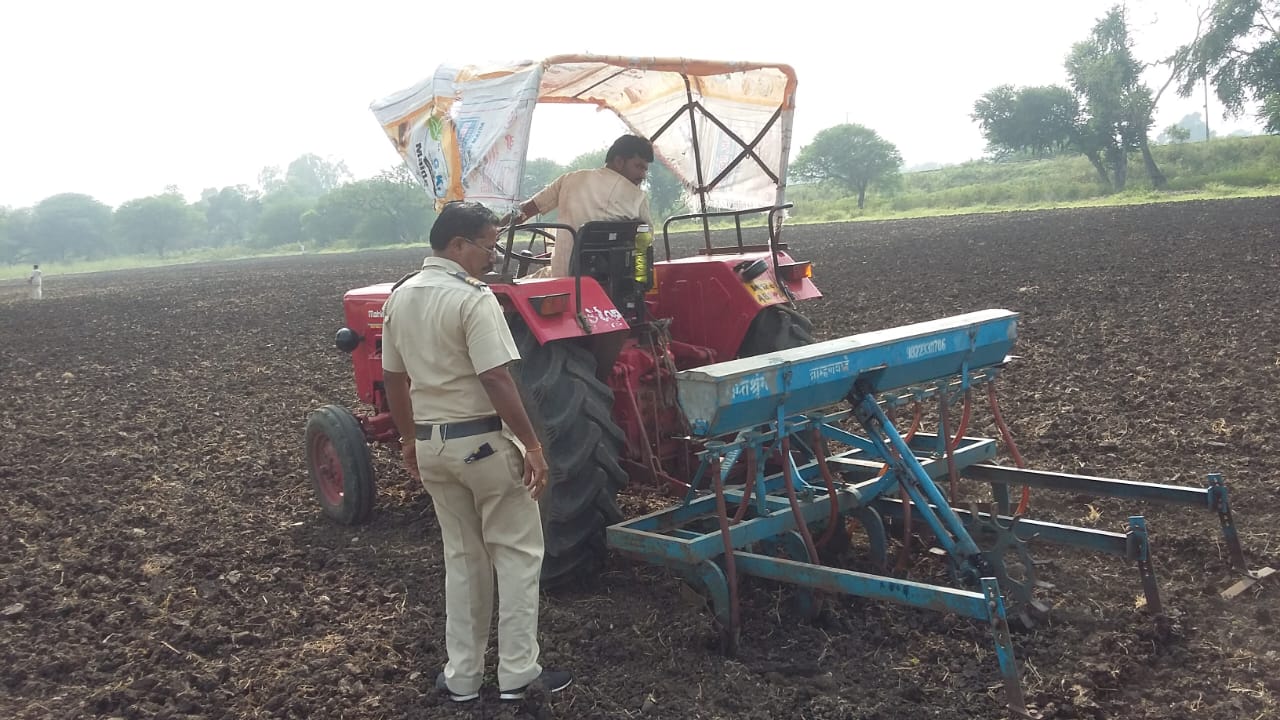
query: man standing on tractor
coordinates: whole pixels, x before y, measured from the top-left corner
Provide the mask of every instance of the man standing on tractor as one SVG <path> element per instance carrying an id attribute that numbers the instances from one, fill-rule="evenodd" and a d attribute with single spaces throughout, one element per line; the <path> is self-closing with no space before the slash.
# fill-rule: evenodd
<path id="1" fill-rule="evenodd" d="M 502 310 L 492 291 L 477 278 L 492 269 L 498 238 L 497 215 L 478 203 L 447 203 L 429 233 L 433 256 L 426 258 L 421 271 L 395 288 L 385 303 L 382 360 L 389 407 L 401 439 L 405 467 L 430 493 L 442 535 L 446 581 L 446 665 L 436 678 L 436 688 L 458 703 L 477 699 L 482 683 L 494 601 L 495 570 L 499 602 L 497 675 L 501 700 L 519 700 L 535 679 L 550 693 L 569 686 L 571 674 L 540 667 L 537 635 L 540 573 L 545 546 L 537 500 L 546 488 L 549 466 L 507 365 L 520 358 Z"/>
<path id="2" fill-rule="evenodd" d="M 607 151 L 604 167 L 570 172 L 562 175 L 522 205 L 514 215 L 505 219 L 519 223 L 530 217 L 558 210 L 557 222 L 577 228 L 590 221 L 614 221 L 637 220 L 651 225 L 649 201 L 641 186 L 654 159 L 653 145 L 645 138 L 628 134 L 618 138 Z M 557 229 L 549 273 L 550 278 L 570 276 L 570 260 L 573 248 L 573 238 L 567 231 Z"/>

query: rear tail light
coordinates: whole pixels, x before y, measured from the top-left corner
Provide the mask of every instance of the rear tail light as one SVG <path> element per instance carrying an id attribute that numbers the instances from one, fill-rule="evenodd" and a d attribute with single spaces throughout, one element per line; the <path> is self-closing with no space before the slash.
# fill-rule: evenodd
<path id="1" fill-rule="evenodd" d="M 790 282 L 798 282 L 807 278 L 812 278 L 813 272 L 811 262 L 807 261 L 796 263 L 778 265 L 778 273 L 783 280 Z"/>
<path id="2" fill-rule="evenodd" d="M 536 314 L 543 316 L 550 316 L 563 313 L 568 310 L 569 304 L 569 293 L 560 293 L 551 295 L 537 296 L 530 297 L 530 303 Z"/>

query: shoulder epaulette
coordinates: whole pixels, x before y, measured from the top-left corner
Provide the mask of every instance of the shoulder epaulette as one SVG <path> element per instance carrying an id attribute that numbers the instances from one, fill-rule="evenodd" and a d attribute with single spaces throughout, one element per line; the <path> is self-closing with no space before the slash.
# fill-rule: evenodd
<path id="1" fill-rule="evenodd" d="M 482 290 L 488 287 L 487 284 L 462 271 L 457 271 L 455 272 L 450 272 L 451 275 L 465 282 L 479 290 Z"/>
<path id="2" fill-rule="evenodd" d="M 400 279 L 393 285 L 392 289 L 393 291 L 400 286 L 405 282 L 411 278 L 417 275 L 420 271 L 415 271 L 407 274 Z"/>

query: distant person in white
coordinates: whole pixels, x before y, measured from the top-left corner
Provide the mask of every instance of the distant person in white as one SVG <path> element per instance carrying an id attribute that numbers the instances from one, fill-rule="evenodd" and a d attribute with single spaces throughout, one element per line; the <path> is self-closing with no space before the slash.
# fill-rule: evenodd
<path id="1" fill-rule="evenodd" d="M 37 263 L 33 268 L 28 280 L 30 287 L 30 296 L 32 300 L 42 300 L 42 273 Z"/>

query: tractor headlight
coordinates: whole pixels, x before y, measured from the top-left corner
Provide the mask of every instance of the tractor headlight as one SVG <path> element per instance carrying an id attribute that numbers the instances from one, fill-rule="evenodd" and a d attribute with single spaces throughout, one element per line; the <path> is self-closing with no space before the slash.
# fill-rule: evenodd
<path id="1" fill-rule="evenodd" d="M 335 340 L 335 344 L 338 349 L 344 352 L 349 353 L 353 352 L 362 339 L 357 333 L 349 328 L 343 327 L 336 333 Z"/>

